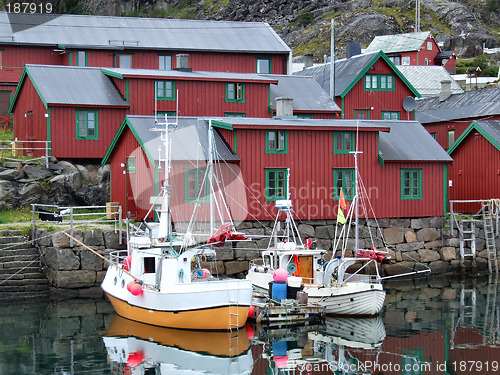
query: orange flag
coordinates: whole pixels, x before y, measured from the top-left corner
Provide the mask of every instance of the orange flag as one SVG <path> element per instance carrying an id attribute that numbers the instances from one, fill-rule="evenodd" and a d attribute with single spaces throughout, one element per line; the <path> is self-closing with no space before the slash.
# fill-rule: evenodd
<path id="1" fill-rule="evenodd" d="M 343 191 L 341 188 L 339 203 L 340 206 L 344 211 L 347 210 L 347 206 L 344 196 Z"/>

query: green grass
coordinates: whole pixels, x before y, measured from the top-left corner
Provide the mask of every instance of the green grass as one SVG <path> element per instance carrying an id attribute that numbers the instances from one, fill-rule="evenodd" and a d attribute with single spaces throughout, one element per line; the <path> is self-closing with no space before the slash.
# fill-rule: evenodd
<path id="1" fill-rule="evenodd" d="M 32 220 L 32 215 L 30 206 L 25 208 L 10 210 L 4 210 L 0 211 L 0 224 L 12 223 L 23 222 L 28 222 Z"/>
<path id="2" fill-rule="evenodd" d="M 13 130 L 11 129 L 4 129 L 0 128 L 0 140 L 3 141 L 12 141 L 14 138 Z"/>

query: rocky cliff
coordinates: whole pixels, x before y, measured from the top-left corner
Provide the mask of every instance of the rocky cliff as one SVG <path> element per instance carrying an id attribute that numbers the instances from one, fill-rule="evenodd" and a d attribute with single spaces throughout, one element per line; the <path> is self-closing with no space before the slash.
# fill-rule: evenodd
<path id="1" fill-rule="evenodd" d="M 308 53 L 314 53 L 317 60 L 321 60 L 323 55 L 329 55 L 330 41 L 330 20 L 335 17 L 338 55 L 342 57 L 345 53 L 345 44 L 351 40 L 360 40 L 365 47 L 376 35 L 381 35 L 411 32 L 415 24 L 415 1 L 401 0 L 310 0 L 303 1 L 290 0 L 155 0 L 61 0 L 54 2 L 58 12 L 158 17 L 268 22 L 292 49 L 295 57 Z M 500 47 L 500 0 L 421 0 L 421 30 L 432 31 L 445 50 L 454 50 L 459 57 L 472 57 L 482 53 L 483 46 L 490 48 Z"/>

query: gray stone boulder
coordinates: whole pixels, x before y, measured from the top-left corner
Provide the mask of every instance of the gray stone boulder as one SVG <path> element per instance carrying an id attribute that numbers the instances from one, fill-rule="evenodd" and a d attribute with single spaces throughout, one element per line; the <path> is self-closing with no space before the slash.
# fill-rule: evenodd
<path id="1" fill-rule="evenodd" d="M 48 178 L 53 176 L 52 170 L 48 169 L 30 165 L 26 165 L 23 169 L 27 176 L 31 179 L 35 181 L 36 181 Z"/>
<path id="2" fill-rule="evenodd" d="M 428 242 L 436 240 L 440 238 L 440 234 L 438 230 L 434 228 L 422 228 L 416 232 L 418 242 L 419 241 L 421 241 Z"/>
<path id="3" fill-rule="evenodd" d="M 390 227 L 384 229 L 384 238 L 387 244 L 399 244 L 403 242 L 404 235 L 405 231 L 405 228 L 401 227 Z"/>
<path id="4" fill-rule="evenodd" d="M 99 230 L 87 230 L 84 234 L 84 238 L 83 242 L 88 246 L 104 246 L 104 239 L 103 232 Z"/>
<path id="5" fill-rule="evenodd" d="M 21 179 L 25 177 L 25 174 L 23 170 L 15 169 L 8 169 L 1 172 L 0 173 L 0 180 L 4 180 L 13 181 Z"/>
<path id="6" fill-rule="evenodd" d="M 49 247 L 44 249 L 44 256 L 48 266 L 52 269 L 56 271 L 71 270 L 76 270 L 80 269 L 80 260 L 78 256 L 69 248 L 59 248 Z"/>
<path id="7" fill-rule="evenodd" d="M 427 249 L 422 249 L 417 251 L 420 258 L 420 261 L 424 263 L 428 263 L 442 259 L 441 258 L 439 252 L 433 250 Z"/>
<path id="8" fill-rule="evenodd" d="M 305 240 L 305 239 L 310 238 L 315 238 L 315 231 L 313 226 L 308 224 L 299 224 L 297 228 L 300 236 Z"/>

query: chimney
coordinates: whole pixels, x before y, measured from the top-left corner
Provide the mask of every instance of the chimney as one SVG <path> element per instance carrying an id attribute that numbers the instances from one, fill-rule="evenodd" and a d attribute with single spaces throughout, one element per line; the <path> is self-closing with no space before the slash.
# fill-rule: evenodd
<path id="1" fill-rule="evenodd" d="M 444 101 L 452 94 L 451 89 L 451 80 L 444 80 L 442 81 L 441 82 L 441 89 L 439 97 L 440 102 Z"/>
<path id="2" fill-rule="evenodd" d="M 187 54 L 177 54 L 176 57 L 176 69 L 174 70 L 189 72 L 193 71 L 191 70 L 193 69 L 189 68 L 189 55 Z"/>
<path id="3" fill-rule="evenodd" d="M 348 41 L 347 44 L 347 57 L 348 59 L 354 56 L 362 54 L 361 53 L 361 42 L 359 41 Z"/>
<path id="4" fill-rule="evenodd" d="M 308 68 L 313 66 L 313 54 L 306 54 L 305 56 L 304 65 L 304 69 Z"/>
<path id="5" fill-rule="evenodd" d="M 277 97 L 276 100 L 276 117 L 292 117 L 293 115 L 293 98 L 289 97 Z"/>

